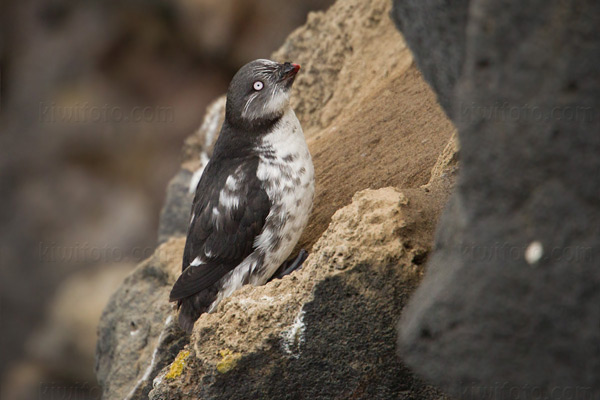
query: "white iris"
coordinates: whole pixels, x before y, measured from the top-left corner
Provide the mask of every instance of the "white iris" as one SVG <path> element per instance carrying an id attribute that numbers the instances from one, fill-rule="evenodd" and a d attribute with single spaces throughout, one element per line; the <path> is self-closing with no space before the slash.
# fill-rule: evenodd
<path id="1" fill-rule="evenodd" d="M 264 86 L 263 82 L 259 81 L 255 81 L 253 85 L 254 90 L 258 91 L 262 90 Z"/>

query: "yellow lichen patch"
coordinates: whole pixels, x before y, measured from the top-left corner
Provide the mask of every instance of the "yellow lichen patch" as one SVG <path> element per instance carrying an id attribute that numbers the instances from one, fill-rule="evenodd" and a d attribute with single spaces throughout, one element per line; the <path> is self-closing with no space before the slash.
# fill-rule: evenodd
<path id="1" fill-rule="evenodd" d="M 222 358 L 217 364 L 217 371 L 221 373 L 225 373 L 229 371 L 234 368 L 241 357 L 241 353 L 234 353 L 227 349 L 218 351 Z"/>
<path id="2" fill-rule="evenodd" d="M 185 366 L 185 362 L 191 352 L 184 350 L 180 351 L 175 359 L 171 365 L 169 372 L 165 376 L 166 379 L 174 379 L 181 375 Z"/>

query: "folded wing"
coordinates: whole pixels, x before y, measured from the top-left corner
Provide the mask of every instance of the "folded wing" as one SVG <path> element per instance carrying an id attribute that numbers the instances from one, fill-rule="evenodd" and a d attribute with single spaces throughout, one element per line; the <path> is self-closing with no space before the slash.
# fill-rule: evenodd
<path id="1" fill-rule="evenodd" d="M 170 301 L 178 301 L 180 305 L 182 300 L 209 288 L 237 266 L 253 252 L 253 244 L 256 237 L 261 233 L 271 206 L 269 199 L 256 176 L 257 159 L 249 159 L 230 168 L 222 162 L 209 162 L 198 185 L 192 209 L 192 219 L 188 232 L 183 258 L 182 273 L 174 285 L 170 294 Z"/>

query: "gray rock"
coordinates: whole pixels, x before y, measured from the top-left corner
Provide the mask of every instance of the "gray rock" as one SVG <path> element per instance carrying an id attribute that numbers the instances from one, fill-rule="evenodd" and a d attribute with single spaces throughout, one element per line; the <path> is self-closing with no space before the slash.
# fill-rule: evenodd
<path id="1" fill-rule="evenodd" d="M 194 195 L 189 189 L 193 173 L 183 167 L 171 180 L 167 188 L 165 203 L 160 215 L 158 233 L 158 240 L 159 244 L 166 242 L 170 237 L 179 236 L 185 236 L 188 229 L 192 203 Z"/>
<path id="2" fill-rule="evenodd" d="M 394 0 L 391 16 L 397 27 L 402 33 L 407 43 L 413 52 L 418 66 L 426 79 L 436 92 L 438 96 L 438 100 L 448 115 L 452 118 L 453 114 L 453 104 L 452 100 L 455 86 L 461 75 L 465 56 L 465 37 L 467 17 L 470 0 Z"/>
<path id="3" fill-rule="evenodd" d="M 465 66 L 453 103 L 457 114 L 462 163 L 457 190 L 440 223 L 436 242 L 425 279 L 404 311 L 399 327 L 399 352 L 414 370 L 435 384 L 464 399 L 555 398 L 585 399 L 600 398 L 600 273 L 598 267 L 600 243 L 600 182 L 597 178 L 600 167 L 600 83 L 598 72 L 600 61 L 600 3 L 593 1 L 564 2 L 559 0 L 515 2 L 482 0 L 471 2 L 467 34 Z M 439 22 L 430 31 L 461 29 L 462 21 Z M 416 48 L 426 43 L 413 40 L 412 46 Z M 422 65 L 441 62 L 433 58 Z"/>
<path id="4" fill-rule="evenodd" d="M 168 303 L 168 294 L 179 265 L 180 252 L 173 249 L 179 249 L 172 240 L 159 247 L 151 258 L 139 265 L 125 280 L 111 298 L 103 312 L 98 329 L 98 339 L 96 351 L 96 375 L 99 383 L 103 388 L 103 399 L 145 399 L 152 387 L 152 380 L 158 371 L 173 360 L 178 352 L 187 342 L 184 334 L 176 324 L 172 305 Z"/>

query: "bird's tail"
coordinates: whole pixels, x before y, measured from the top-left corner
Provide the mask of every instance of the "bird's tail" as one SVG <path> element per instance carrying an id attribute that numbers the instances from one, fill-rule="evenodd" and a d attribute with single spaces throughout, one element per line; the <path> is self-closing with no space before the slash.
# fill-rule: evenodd
<path id="1" fill-rule="evenodd" d="M 191 334 L 195 321 L 199 318 L 203 311 L 197 309 L 194 305 L 193 300 L 187 298 L 179 301 L 180 305 L 178 320 L 181 327 L 184 330 L 189 334 Z"/>
<path id="2" fill-rule="evenodd" d="M 217 297 L 217 292 L 216 288 L 212 287 L 182 299 L 178 301 L 179 314 L 178 318 L 179 324 L 189 335 L 192 332 L 194 324 L 202 314 L 206 312 Z"/>

